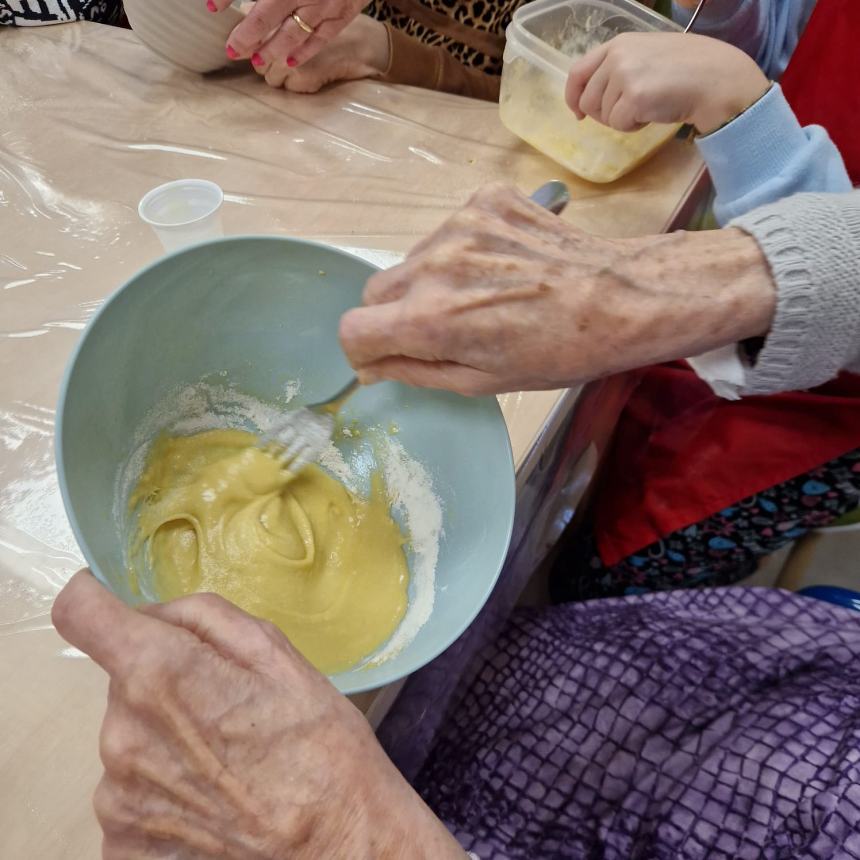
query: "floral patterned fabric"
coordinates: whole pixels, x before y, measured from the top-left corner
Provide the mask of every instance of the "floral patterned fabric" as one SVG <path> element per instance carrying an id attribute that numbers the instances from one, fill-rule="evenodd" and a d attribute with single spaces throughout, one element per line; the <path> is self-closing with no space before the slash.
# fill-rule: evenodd
<path id="1" fill-rule="evenodd" d="M 728 585 L 755 572 L 760 560 L 815 528 L 826 526 L 860 507 L 860 450 L 855 450 L 808 473 L 748 498 L 708 519 L 678 531 L 610 567 L 604 565 L 588 530 L 583 532 L 555 566 L 552 577 L 553 599 L 558 602 L 690 587 Z"/>

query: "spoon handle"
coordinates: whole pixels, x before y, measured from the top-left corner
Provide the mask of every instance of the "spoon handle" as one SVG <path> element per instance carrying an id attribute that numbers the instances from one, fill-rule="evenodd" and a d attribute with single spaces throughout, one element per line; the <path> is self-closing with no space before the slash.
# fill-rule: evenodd
<path id="1" fill-rule="evenodd" d="M 562 212 L 570 200 L 570 193 L 566 185 L 562 181 L 554 180 L 545 184 L 536 190 L 530 197 L 532 201 L 551 212 L 557 215 Z"/>
<path id="2" fill-rule="evenodd" d="M 683 31 L 688 34 L 692 29 L 695 23 L 701 12 L 706 4 L 707 0 L 700 0 L 688 24 Z"/>

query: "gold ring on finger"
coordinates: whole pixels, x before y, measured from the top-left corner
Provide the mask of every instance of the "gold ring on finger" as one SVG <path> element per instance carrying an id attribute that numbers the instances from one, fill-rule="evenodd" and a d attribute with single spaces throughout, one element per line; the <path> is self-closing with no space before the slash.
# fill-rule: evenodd
<path id="1" fill-rule="evenodd" d="M 291 17 L 295 22 L 305 33 L 310 34 L 314 34 L 314 28 L 308 24 L 295 12 L 291 14 Z"/>

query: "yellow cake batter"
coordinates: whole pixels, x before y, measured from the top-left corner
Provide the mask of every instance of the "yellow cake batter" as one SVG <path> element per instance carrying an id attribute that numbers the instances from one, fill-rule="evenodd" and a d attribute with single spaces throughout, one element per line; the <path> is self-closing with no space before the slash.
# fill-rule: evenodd
<path id="1" fill-rule="evenodd" d="M 131 553 L 133 560 L 144 552 L 158 598 L 165 600 L 198 591 L 216 592 L 254 615 L 273 621 L 320 671 L 330 673 L 345 670 L 373 652 L 390 637 L 406 612 L 408 570 L 403 548 L 404 536 L 392 518 L 381 479 L 375 475 L 369 500 L 357 497 L 321 469 L 311 465 L 293 477 L 271 454 L 257 447 L 257 436 L 240 430 L 216 430 L 185 437 L 161 437 L 153 446 L 130 503 L 138 512 L 138 527 Z"/>

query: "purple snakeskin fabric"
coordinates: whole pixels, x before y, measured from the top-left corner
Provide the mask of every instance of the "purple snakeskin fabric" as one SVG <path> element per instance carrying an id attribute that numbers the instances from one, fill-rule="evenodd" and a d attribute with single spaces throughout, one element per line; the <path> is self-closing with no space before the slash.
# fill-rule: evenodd
<path id="1" fill-rule="evenodd" d="M 466 692 L 447 719 L 415 784 L 418 790 L 465 847 L 483 860 L 560 858 L 665 859 L 860 858 L 860 614 L 778 590 L 737 588 L 663 593 L 517 612 L 498 642 L 478 656 L 470 670 Z"/>

